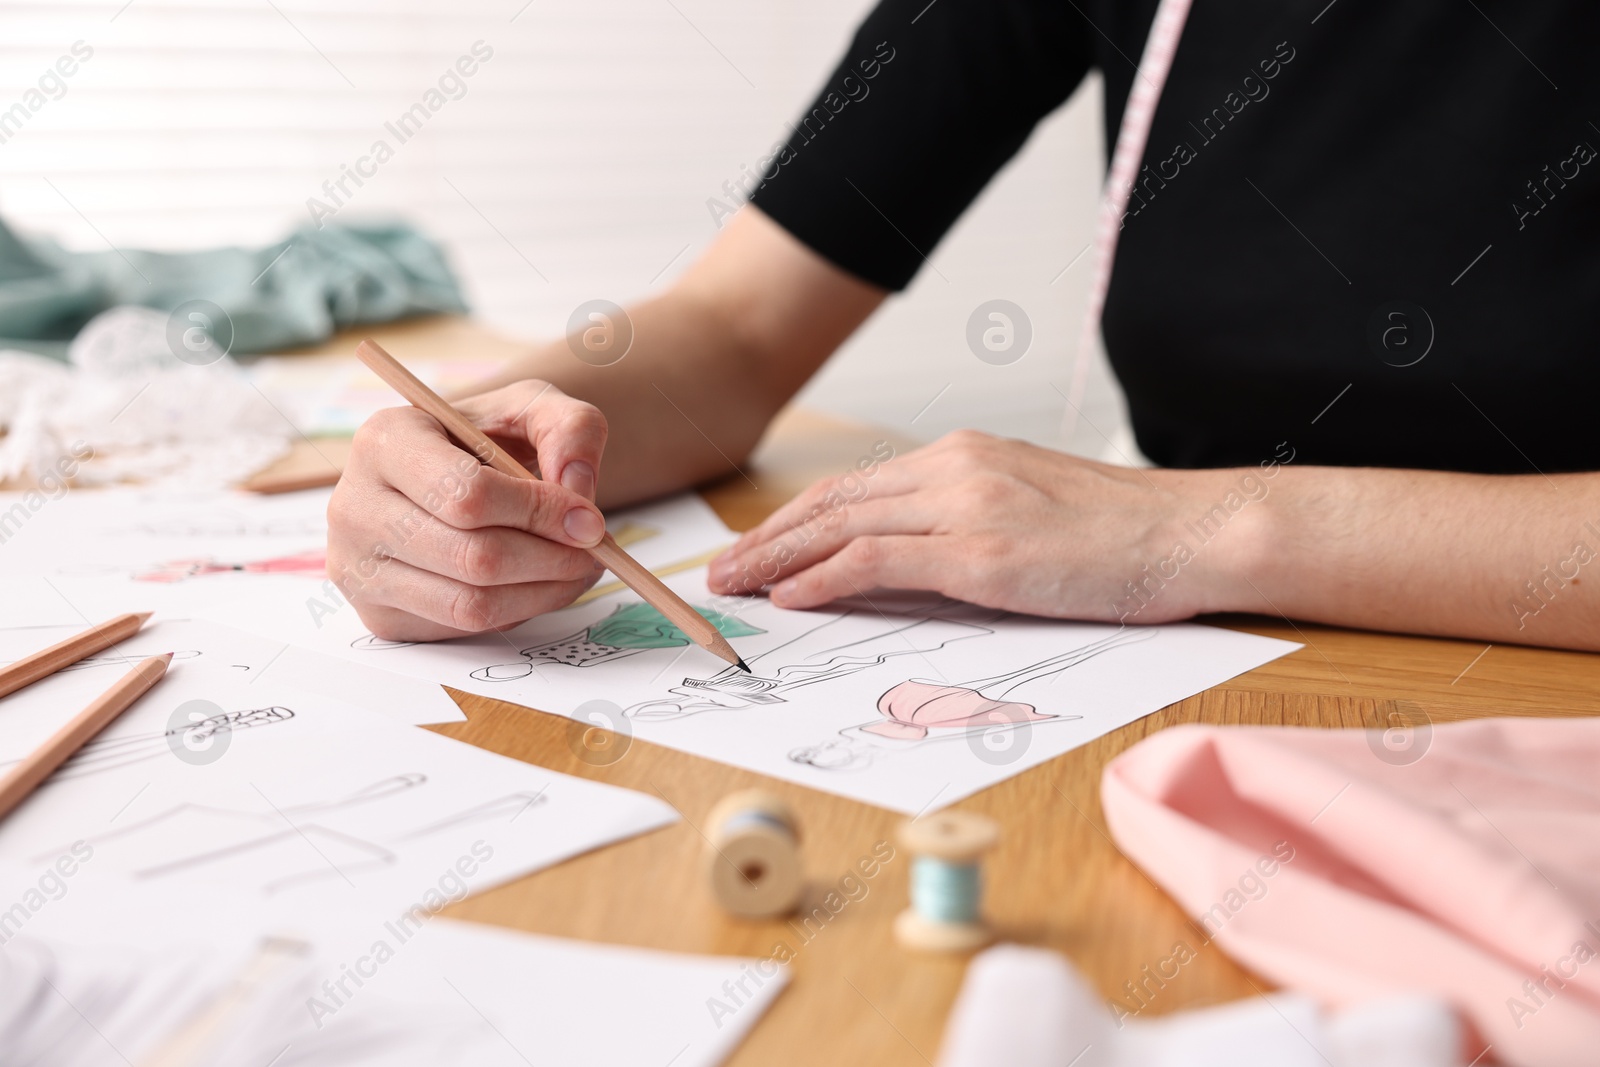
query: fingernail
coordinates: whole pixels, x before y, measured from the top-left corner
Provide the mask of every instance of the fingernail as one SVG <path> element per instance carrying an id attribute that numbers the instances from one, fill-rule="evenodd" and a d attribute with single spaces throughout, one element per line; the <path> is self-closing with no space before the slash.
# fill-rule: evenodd
<path id="1" fill-rule="evenodd" d="M 576 460 L 567 464 L 561 475 L 561 484 L 569 490 L 590 499 L 595 495 L 596 475 L 594 468 L 585 461 Z"/>
<path id="2" fill-rule="evenodd" d="M 798 584 L 797 579 L 787 579 L 773 588 L 768 597 L 776 602 L 792 600 L 798 590 Z"/>
<path id="3" fill-rule="evenodd" d="M 708 577 L 712 582 L 724 583 L 731 577 L 736 569 L 736 557 L 728 552 L 714 558 L 709 567 Z"/>
<path id="4" fill-rule="evenodd" d="M 586 545 L 599 542 L 604 533 L 604 524 L 600 516 L 593 511 L 581 508 L 573 508 L 565 515 L 563 525 L 568 535 L 576 541 Z"/>

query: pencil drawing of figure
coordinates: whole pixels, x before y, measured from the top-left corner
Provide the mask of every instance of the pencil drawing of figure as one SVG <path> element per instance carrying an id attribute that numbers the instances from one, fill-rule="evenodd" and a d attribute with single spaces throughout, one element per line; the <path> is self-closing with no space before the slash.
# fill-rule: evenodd
<path id="1" fill-rule="evenodd" d="M 639 720 L 671 720 L 707 711 L 785 703 L 790 691 L 847 677 L 901 656 L 926 656 L 955 641 L 992 635 L 989 627 L 937 618 L 886 618 L 850 609 L 771 649 L 748 658 L 751 674 L 729 666 L 707 679 L 688 678 L 670 690 L 670 696 L 637 704 L 625 713 Z"/>
<path id="2" fill-rule="evenodd" d="M 826 770 L 853 771 L 863 770 L 884 755 L 901 751 L 927 742 L 1029 729 L 1033 723 L 1077 721 L 1083 716 L 1040 713 L 1034 704 L 1008 699 L 1014 692 L 1040 679 L 1057 677 L 1065 671 L 1114 648 L 1156 638 L 1155 629 L 1124 629 L 1096 642 L 1008 672 L 953 685 L 911 679 L 896 684 L 881 695 L 876 703 L 880 718 L 838 731 L 838 736 L 815 746 L 793 750 L 788 756 L 792 761 Z"/>
<path id="3" fill-rule="evenodd" d="M 63 673 L 103 666 L 120 666 L 126 668 L 133 661 L 132 654 L 109 654 L 91 656 L 60 668 L 59 673 Z M 174 662 L 197 658 L 202 654 L 199 650 L 176 650 L 172 653 Z"/>
<path id="4" fill-rule="evenodd" d="M 392 641 L 376 637 L 372 633 L 367 633 L 351 642 L 351 648 L 362 651 L 380 651 L 411 647 L 415 646 L 418 642 Z"/>
<path id="5" fill-rule="evenodd" d="M 547 801 L 542 791 L 497 797 L 415 827 L 394 826 L 382 834 L 355 835 L 333 825 L 341 815 L 360 809 L 383 811 L 387 803 L 407 797 L 428 784 L 427 774 L 397 774 L 327 799 L 267 810 L 250 810 L 189 802 L 179 803 L 141 821 L 88 838 L 96 858 L 139 879 L 157 879 L 188 871 L 204 871 L 207 875 L 256 883 L 267 894 L 392 866 L 407 843 L 486 821 L 506 822 Z M 57 849 L 39 853 L 43 858 L 60 854 Z"/>
<path id="6" fill-rule="evenodd" d="M 230 573 L 273 574 L 295 574 L 321 578 L 325 572 L 325 549 L 315 549 L 291 555 L 244 563 L 224 563 L 208 558 L 171 561 L 134 574 L 134 580 L 169 584 L 184 581 L 194 577 Z"/>
<path id="7" fill-rule="evenodd" d="M 203 747 L 219 736 L 286 722 L 294 718 L 295 713 L 287 707 L 272 707 L 219 713 L 161 731 L 122 737 L 100 737 L 87 743 L 52 776 L 52 781 L 63 781 L 93 775 L 171 753 L 173 744 Z M 9 767 L 10 763 L 0 763 L 0 772 Z"/>
<path id="8" fill-rule="evenodd" d="M 648 603 L 638 602 L 618 607 L 608 616 L 584 629 L 538 646 L 521 650 L 522 662 L 492 665 L 472 672 L 472 677 L 482 681 L 504 681 L 526 678 L 540 665 L 548 663 L 583 668 L 636 655 L 649 650 L 687 646 L 692 642 L 679 628 Z M 723 636 L 730 639 L 755 635 L 766 632 L 732 615 L 698 606 L 694 609 L 714 625 Z"/>

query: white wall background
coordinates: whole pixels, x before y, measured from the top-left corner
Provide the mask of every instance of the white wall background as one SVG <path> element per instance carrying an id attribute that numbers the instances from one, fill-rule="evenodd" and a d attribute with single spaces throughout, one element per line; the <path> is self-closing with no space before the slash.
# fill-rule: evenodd
<path id="1" fill-rule="evenodd" d="M 536 339 L 557 336 L 575 305 L 598 296 L 622 303 L 668 284 L 718 232 L 705 201 L 763 152 L 830 70 L 869 0 L 217 0 L 43 1 L 0 3 L 0 112 L 18 100 L 75 40 L 94 48 L 93 58 L 0 151 L 0 216 L 26 231 L 49 233 L 73 248 L 181 248 L 273 242 L 309 220 L 305 201 L 386 133 L 383 122 L 395 119 L 480 39 L 494 56 L 340 211 L 340 220 L 400 213 L 445 243 L 481 319 L 505 332 Z M 1091 82 L 1038 133 L 946 240 L 908 294 L 891 303 L 834 359 L 804 395 L 807 403 L 926 439 L 965 424 L 1057 445 L 1065 391 L 1089 275 L 1092 220 L 1102 158 L 1098 82 Z M 966 348 L 965 322 L 976 305 L 995 296 L 1015 301 L 1032 319 L 1035 340 L 1025 358 L 1004 368 L 983 364 Z M 1097 355 L 1089 403 L 1070 448 L 1103 455 L 1108 435 L 1128 450 L 1120 401 Z"/>

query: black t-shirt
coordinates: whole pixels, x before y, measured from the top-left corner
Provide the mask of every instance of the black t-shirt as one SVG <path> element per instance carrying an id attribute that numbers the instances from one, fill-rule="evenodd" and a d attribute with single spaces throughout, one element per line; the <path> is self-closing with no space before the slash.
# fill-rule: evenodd
<path id="1" fill-rule="evenodd" d="M 1288 440 L 1299 462 L 1513 472 L 1600 469 L 1600 431 L 1594 418 L 1600 333 L 1600 5 L 1590 0 L 1417 0 L 1237 0 L 1225 4 L 1196 0 L 1163 93 L 1120 239 L 1103 325 L 1107 351 L 1127 394 L 1139 446 L 1159 464 L 1184 467 L 1258 463 Z M 1107 130 L 1117 130 L 1156 7 L 1155 0 L 881 0 L 781 151 L 768 161 L 754 202 L 799 239 L 845 270 L 888 289 L 904 288 L 948 228 L 1045 115 L 1065 101 L 1092 66 L 1104 72 Z"/>

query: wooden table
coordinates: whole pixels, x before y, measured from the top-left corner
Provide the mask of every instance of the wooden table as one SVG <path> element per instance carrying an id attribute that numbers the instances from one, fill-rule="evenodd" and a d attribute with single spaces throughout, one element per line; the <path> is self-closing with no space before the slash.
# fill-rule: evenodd
<path id="1" fill-rule="evenodd" d="M 788 798 L 802 820 L 809 909 L 880 842 L 892 841 L 899 815 L 638 741 L 609 766 L 595 766 L 575 755 L 572 721 L 455 691 L 470 721 L 436 728 L 443 734 L 552 769 L 658 795 L 679 810 L 684 820 L 670 828 L 584 856 L 452 906 L 451 916 L 549 934 L 688 952 L 768 956 L 782 943 L 793 953 L 790 986 L 736 1054 L 734 1064 L 918 1064 L 935 1060 L 945 1017 L 962 978 L 965 960 L 908 954 L 892 939 L 891 921 L 906 902 L 908 857 L 900 854 L 866 885 L 867 894 L 804 934 L 785 922 L 735 922 L 714 906 L 700 877 L 703 823 L 716 800 L 736 788 L 760 784 Z M 1113 848 L 1104 826 L 1097 794 L 1101 771 L 1109 759 L 1155 731 L 1184 721 L 1354 728 L 1385 725 L 1398 700 L 1438 722 L 1497 714 L 1556 715 L 1600 713 L 1600 656 L 1350 631 L 1237 615 L 1208 620 L 1218 625 L 1305 643 L 1305 648 L 1006 781 L 956 806 L 993 817 L 1003 828 L 1002 843 L 988 861 L 987 911 L 1002 937 L 1066 952 L 1109 999 L 1181 939 L 1199 952 L 1145 1009 L 1148 1015 L 1255 995 L 1269 984 L 1241 969 L 1205 940 L 1174 904 Z M 783 418 L 745 471 L 708 488 L 705 495 L 730 526 L 745 530 L 815 477 L 846 470 L 881 434 L 793 411 Z"/>

